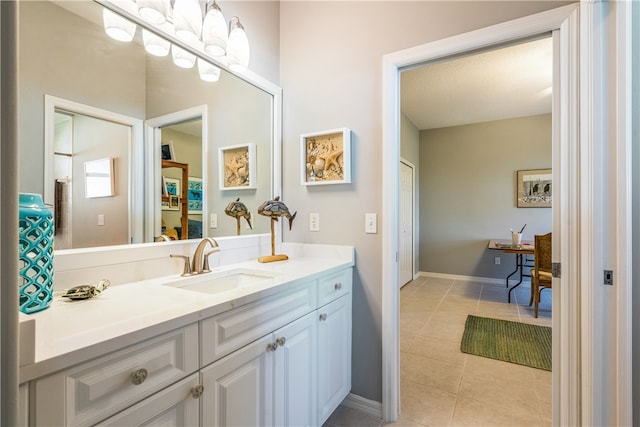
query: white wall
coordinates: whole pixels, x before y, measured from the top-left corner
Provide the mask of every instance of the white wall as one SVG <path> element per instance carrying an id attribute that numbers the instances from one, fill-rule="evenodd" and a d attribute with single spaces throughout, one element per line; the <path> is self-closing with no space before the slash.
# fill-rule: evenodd
<path id="1" fill-rule="evenodd" d="M 422 2 L 335 2 L 305 1 L 301 2 L 282 2 L 280 6 L 280 82 L 284 92 L 283 155 L 283 199 L 292 210 L 298 210 L 298 217 L 292 231 L 285 230 L 282 237 L 286 241 L 344 244 L 356 246 L 356 268 L 354 276 L 353 330 L 353 393 L 372 400 L 381 401 L 381 267 L 382 261 L 381 234 L 364 234 L 364 213 L 382 211 L 381 198 L 382 136 L 381 132 L 382 56 L 388 53 L 561 6 L 560 2 L 518 1 L 488 2 L 452 2 L 444 1 Z M 344 127 L 353 129 L 353 183 L 348 185 L 331 185 L 308 188 L 300 185 L 300 133 Z M 320 232 L 308 232 L 308 216 L 312 211 L 320 214 Z"/>

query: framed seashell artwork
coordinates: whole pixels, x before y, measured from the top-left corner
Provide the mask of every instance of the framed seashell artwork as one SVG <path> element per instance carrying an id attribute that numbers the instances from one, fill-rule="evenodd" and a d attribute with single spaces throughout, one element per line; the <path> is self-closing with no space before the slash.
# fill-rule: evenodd
<path id="1" fill-rule="evenodd" d="M 301 185 L 318 185 L 351 183 L 351 131 L 347 128 L 339 128 L 333 130 L 302 134 L 301 139 Z"/>
<path id="2" fill-rule="evenodd" d="M 220 190 L 256 189 L 256 145 L 251 143 L 239 145 L 223 147 L 219 148 L 219 172 Z"/>

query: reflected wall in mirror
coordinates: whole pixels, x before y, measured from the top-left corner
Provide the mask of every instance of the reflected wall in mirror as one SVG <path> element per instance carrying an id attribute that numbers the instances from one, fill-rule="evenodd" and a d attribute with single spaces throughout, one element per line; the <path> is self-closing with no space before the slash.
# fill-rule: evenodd
<path id="1" fill-rule="evenodd" d="M 139 27 L 132 43 L 122 43 L 109 38 L 102 27 L 102 6 L 95 2 L 55 1 L 31 1 L 19 3 L 19 65 L 21 76 L 19 89 L 20 123 L 20 191 L 44 194 L 53 197 L 55 184 L 53 177 L 53 150 L 45 150 L 45 138 L 51 138 L 54 126 L 43 125 L 46 94 L 134 118 L 142 121 L 201 105 L 207 105 L 208 148 L 203 144 L 201 154 L 203 187 L 202 234 L 215 237 L 235 235 L 235 220 L 224 216 L 224 209 L 228 202 L 240 196 L 251 210 L 272 196 L 272 143 L 274 130 L 273 95 L 224 70 L 218 82 L 204 82 L 199 78 L 197 67 L 186 69 L 176 67 L 168 56 L 161 58 L 145 54 Z M 128 242 L 151 242 L 161 231 L 161 192 L 151 191 L 161 186 L 160 138 L 151 145 L 144 143 L 143 132 L 131 132 L 130 155 L 129 181 L 115 187 L 127 193 L 128 212 L 112 221 L 131 225 L 127 237 L 118 242 L 99 240 L 77 246 L 71 238 L 70 247 L 102 246 Z M 217 147 L 254 142 L 258 148 L 258 189 L 251 193 L 221 193 L 213 179 L 218 176 Z M 105 226 L 97 226 L 97 214 L 89 223 L 89 230 L 79 233 L 89 235 L 111 223 L 105 215 Z M 265 221 L 246 233 L 267 233 L 270 225 Z M 208 217 L 215 213 L 219 219 L 217 228 L 209 228 Z M 118 171 L 128 169 L 119 159 L 115 164 Z M 68 220 L 74 225 L 79 216 L 69 215 Z M 102 157 L 120 157 L 107 151 Z M 64 246 L 57 240 L 56 249 Z"/>

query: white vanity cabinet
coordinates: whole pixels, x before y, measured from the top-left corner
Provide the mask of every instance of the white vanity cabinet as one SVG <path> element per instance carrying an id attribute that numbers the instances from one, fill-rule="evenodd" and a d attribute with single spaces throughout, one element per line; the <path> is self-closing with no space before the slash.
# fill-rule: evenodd
<path id="1" fill-rule="evenodd" d="M 202 400 L 202 424 L 206 426 L 308 426 L 321 425 L 349 393 L 351 386 L 351 302 L 352 268 L 309 282 L 305 282 L 272 297 L 266 304 L 261 300 L 205 320 L 201 322 L 202 360 L 212 362 L 201 370 L 204 389 Z M 255 336 L 255 324 L 280 326 L 258 340 Z"/>
<path id="2" fill-rule="evenodd" d="M 311 279 L 304 276 L 265 291 L 263 295 L 253 294 L 248 303 L 236 305 L 241 299 L 234 300 L 231 309 L 133 345 L 30 381 L 21 386 L 22 422 L 31 426 L 320 426 L 349 393 L 351 386 L 351 311 L 352 266 L 328 274 L 318 273 Z"/>

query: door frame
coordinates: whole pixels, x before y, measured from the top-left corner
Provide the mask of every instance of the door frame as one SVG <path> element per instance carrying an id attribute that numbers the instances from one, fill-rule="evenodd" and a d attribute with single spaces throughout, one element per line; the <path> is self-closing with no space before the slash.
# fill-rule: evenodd
<path id="1" fill-rule="evenodd" d="M 416 201 L 416 169 L 415 165 L 411 162 L 400 156 L 400 163 L 403 163 L 412 170 L 412 209 L 411 213 L 412 219 L 412 228 L 411 232 L 412 236 L 412 269 L 411 274 L 412 280 L 416 278 L 416 271 L 418 251 L 417 249 L 418 243 L 417 234 L 418 236 L 418 226 L 416 222 L 416 208 L 417 210 Z M 398 287 L 401 288 L 404 284 Z"/>
<path id="2" fill-rule="evenodd" d="M 385 55 L 383 59 L 383 156 L 382 315 L 382 416 L 385 421 L 395 421 L 399 412 L 399 324 L 398 255 L 398 195 L 400 148 L 400 96 L 399 73 L 404 69 L 426 62 L 552 33 L 554 40 L 553 136 L 554 222 L 554 262 L 561 262 L 565 267 L 561 278 L 554 279 L 553 305 L 560 315 L 553 316 L 553 350 L 554 369 L 553 374 L 553 425 L 580 425 L 580 328 L 579 281 L 580 221 L 575 220 L 575 211 L 579 205 L 575 199 L 580 192 L 580 169 L 575 159 L 579 159 L 579 89 L 578 85 L 579 13 L 578 5 L 572 4 L 555 9 Z"/>

